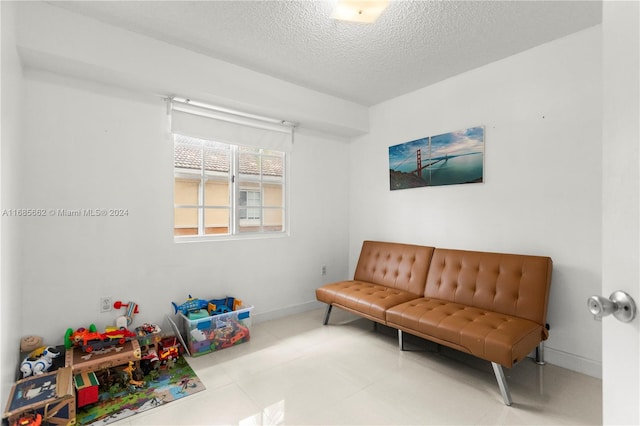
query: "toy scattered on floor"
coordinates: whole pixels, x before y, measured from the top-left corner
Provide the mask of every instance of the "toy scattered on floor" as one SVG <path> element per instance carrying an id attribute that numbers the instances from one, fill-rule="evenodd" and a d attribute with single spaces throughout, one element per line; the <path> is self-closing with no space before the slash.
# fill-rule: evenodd
<path id="1" fill-rule="evenodd" d="M 138 388 L 141 388 L 145 386 L 144 378 L 144 374 L 140 369 L 136 367 L 134 361 L 129 361 L 128 366 L 123 369 L 123 371 L 128 377 L 128 384 Z"/>
<path id="2" fill-rule="evenodd" d="M 159 358 L 157 353 L 155 349 L 149 349 L 147 353 L 141 358 L 140 363 L 140 368 L 145 376 L 149 375 L 153 371 L 157 371 L 160 366 Z"/>
<path id="3" fill-rule="evenodd" d="M 169 336 L 167 337 L 162 338 L 159 344 L 159 349 L 173 347 L 178 355 L 183 354 L 184 350 L 180 342 L 179 343 L 176 336 Z"/>
<path id="4" fill-rule="evenodd" d="M 148 374 L 150 379 L 152 382 L 156 382 L 159 380 L 160 376 L 160 374 L 158 370 L 156 369 L 152 369 L 146 374 Z"/>
<path id="5" fill-rule="evenodd" d="M 48 346 L 43 346 L 32 351 L 23 361 L 19 370 L 23 373 L 23 378 L 33 375 L 39 375 L 47 372 L 53 363 L 53 359 L 63 354 L 54 347 Z"/>
<path id="6" fill-rule="evenodd" d="M 109 367 L 102 370 L 95 372 L 97 379 L 99 383 L 99 391 L 112 393 L 116 393 L 120 391 L 126 384 L 123 380 L 122 374 L 113 367 Z"/>
<path id="7" fill-rule="evenodd" d="M 70 328 L 66 331 L 64 339 L 65 347 L 69 349 L 75 346 L 81 348 L 84 352 L 89 353 L 109 347 L 119 345 L 124 345 L 126 342 L 136 338 L 136 334 L 125 328 L 107 327 L 104 333 L 98 333 L 94 324 L 91 324 L 89 329 L 81 328 L 74 330 Z"/>
<path id="8" fill-rule="evenodd" d="M 88 329 L 82 327 L 75 330 L 68 328 L 65 334 L 64 340 L 64 344 L 66 349 L 70 349 L 75 346 L 93 337 L 100 338 L 100 334 L 98 333 L 95 325 L 91 324 Z"/>
<path id="9" fill-rule="evenodd" d="M 76 401 L 77 407 L 82 407 L 97 402 L 99 399 L 99 387 L 100 383 L 94 371 L 78 373 L 74 377 L 74 383 L 76 391 Z"/>
<path id="10" fill-rule="evenodd" d="M 242 301 L 233 297 L 228 297 L 221 299 L 216 299 L 206 300 L 195 298 L 190 295 L 185 303 L 178 305 L 174 302 L 171 302 L 174 308 L 174 313 L 176 314 L 180 312 L 191 319 L 199 319 L 196 317 L 201 317 L 199 313 L 204 310 L 210 316 L 218 315 L 239 309 L 242 305 Z"/>
<path id="11" fill-rule="evenodd" d="M 32 336 L 26 336 L 21 339 L 20 348 L 20 352 L 30 352 L 38 348 L 43 346 L 43 338 L 39 336 L 35 336 L 31 335 Z"/>
<path id="12" fill-rule="evenodd" d="M 11 426 L 40 426 L 42 423 L 42 415 L 38 413 L 30 413 L 22 416 L 15 421 Z"/>
<path id="13" fill-rule="evenodd" d="M 179 356 L 179 350 L 174 337 L 174 341 L 172 345 L 163 346 L 159 351 L 158 355 L 161 365 L 167 365 L 169 361 L 175 361 Z"/>

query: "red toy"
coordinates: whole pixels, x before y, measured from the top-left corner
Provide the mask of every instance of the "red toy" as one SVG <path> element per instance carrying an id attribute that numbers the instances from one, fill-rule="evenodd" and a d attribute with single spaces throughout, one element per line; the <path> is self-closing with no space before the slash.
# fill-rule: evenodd
<path id="1" fill-rule="evenodd" d="M 159 358 L 161 362 L 170 359 L 177 359 L 179 355 L 179 352 L 176 346 L 172 346 L 161 349 L 159 354 L 158 357 Z"/>
<path id="2" fill-rule="evenodd" d="M 116 301 L 114 304 L 114 309 L 119 309 L 125 307 L 127 308 L 126 316 L 122 317 L 126 319 L 126 326 L 130 326 L 132 324 L 134 315 L 139 313 L 138 305 L 134 302 L 130 302 L 127 304 L 125 304 L 120 301 Z M 119 325 L 124 326 L 124 323 Z M 118 321 L 115 323 L 119 324 Z"/>
<path id="3" fill-rule="evenodd" d="M 131 303 L 127 304 L 125 304 L 120 301 L 116 301 L 115 303 L 114 301 L 114 308 L 116 309 L 120 309 L 123 307 L 130 308 L 128 307 L 132 304 Z M 139 312 L 138 306 L 137 304 L 133 304 L 134 309 L 133 312 L 134 314 L 138 314 Z"/>
<path id="4" fill-rule="evenodd" d="M 82 407 L 97 402 L 99 399 L 99 382 L 94 372 L 84 372 L 74 376 L 74 381 L 76 389 L 76 398 L 77 406 Z"/>
<path id="5" fill-rule="evenodd" d="M 80 347 L 84 352 L 88 353 L 108 347 L 118 345 L 122 345 L 128 341 L 136 338 L 136 334 L 125 328 L 107 330 L 103 333 L 97 332 L 94 324 L 91 324 L 89 329 L 80 328 L 75 331 L 71 328 L 67 329 L 65 336 L 65 346 L 68 350 L 74 346 Z"/>
<path id="6" fill-rule="evenodd" d="M 158 357 L 161 366 L 166 367 L 169 360 L 176 361 L 180 354 L 179 350 L 179 346 L 176 341 L 176 338 L 173 338 L 173 342 L 171 342 L 166 338 L 160 345 L 158 352 Z"/>
<path id="7" fill-rule="evenodd" d="M 21 417 L 12 424 L 12 426 L 40 426 L 42 422 L 42 418 L 41 414 L 27 414 Z"/>

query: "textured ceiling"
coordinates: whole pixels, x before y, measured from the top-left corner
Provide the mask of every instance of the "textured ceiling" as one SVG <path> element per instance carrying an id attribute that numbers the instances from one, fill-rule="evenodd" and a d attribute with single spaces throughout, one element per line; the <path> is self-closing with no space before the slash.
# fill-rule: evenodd
<path id="1" fill-rule="evenodd" d="M 375 24 L 362 24 L 337 21 L 330 18 L 334 1 L 55 1 L 49 3 L 129 30 L 322 92 L 365 105 L 371 105 L 418 89 L 458 74 L 597 24 L 601 23 L 601 2 L 595 1 L 393 1 Z"/>

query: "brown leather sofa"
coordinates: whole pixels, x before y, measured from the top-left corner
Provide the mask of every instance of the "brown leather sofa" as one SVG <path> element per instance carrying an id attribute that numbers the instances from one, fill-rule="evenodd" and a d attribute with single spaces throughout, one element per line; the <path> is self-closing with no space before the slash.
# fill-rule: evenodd
<path id="1" fill-rule="evenodd" d="M 329 284 L 316 289 L 317 300 L 328 304 L 324 325 L 328 323 L 332 307 L 335 306 L 398 330 L 400 348 L 404 350 L 403 331 L 491 362 L 505 403 L 510 406 L 512 401 L 502 367 L 510 368 L 535 350 L 537 363 L 543 364 L 543 341 L 549 337 L 546 316 L 553 261 L 548 257 L 445 249 L 424 246 L 384 242 L 364 241 L 353 279 Z"/>

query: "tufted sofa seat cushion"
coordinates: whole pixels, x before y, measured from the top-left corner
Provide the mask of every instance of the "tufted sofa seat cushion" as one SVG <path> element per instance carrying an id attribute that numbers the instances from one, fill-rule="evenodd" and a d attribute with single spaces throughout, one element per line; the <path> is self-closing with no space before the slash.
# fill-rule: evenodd
<path id="1" fill-rule="evenodd" d="M 458 303 L 464 305 L 533 321 L 541 326 L 545 326 L 552 270 L 552 262 L 550 257 L 445 249 L 438 248 L 434 251 L 423 297 Z M 545 329 L 541 336 L 543 340 L 548 337 Z"/>
<path id="2" fill-rule="evenodd" d="M 421 298 L 389 308 L 386 313 L 387 325 L 436 342 L 490 361 L 509 367 L 521 360 L 540 342 L 541 336 L 546 332 L 541 325 L 529 320 L 437 299 Z"/>
<path id="3" fill-rule="evenodd" d="M 433 247 L 388 242 L 364 241 L 354 275 L 354 279 L 325 285 L 316 290 L 316 297 L 318 301 L 339 307 L 378 322 L 385 323 L 385 311 L 391 307 L 423 296 L 430 261 L 434 251 Z"/>
<path id="4" fill-rule="evenodd" d="M 552 263 L 550 257 L 445 249 L 436 248 L 432 257 L 423 297 L 388 309 L 386 315 L 387 325 L 454 348 L 506 367 L 511 367 L 526 356 L 542 341 L 548 338 L 546 324 L 547 302 L 551 283 Z"/>
<path id="5" fill-rule="evenodd" d="M 319 301 L 342 308 L 380 323 L 385 323 L 386 318 L 385 313 L 387 309 L 418 297 L 416 294 L 376 284 L 353 280 L 355 281 L 344 281 L 326 285 L 316 290 L 316 296 Z"/>

